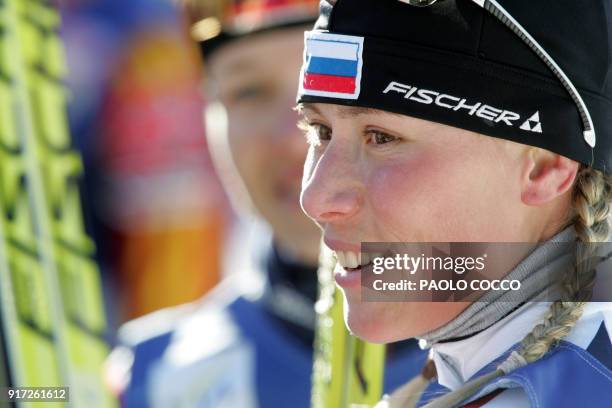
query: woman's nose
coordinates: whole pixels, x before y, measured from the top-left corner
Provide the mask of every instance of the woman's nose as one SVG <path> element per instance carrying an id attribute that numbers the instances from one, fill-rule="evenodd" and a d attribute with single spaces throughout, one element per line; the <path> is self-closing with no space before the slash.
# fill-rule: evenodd
<path id="1" fill-rule="evenodd" d="M 349 151 L 334 147 L 332 141 L 316 163 L 307 163 L 304 181 L 302 187 L 301 201 L 302 207 L 308 216 L 320 224 L 331 223 L 339 223 L 347 221 L 359 213 L 363 203 L 363 187 L 357 169 L 357 159 L 350 157 Z M 307 168 L 313 166 L 312 171 Z"/>

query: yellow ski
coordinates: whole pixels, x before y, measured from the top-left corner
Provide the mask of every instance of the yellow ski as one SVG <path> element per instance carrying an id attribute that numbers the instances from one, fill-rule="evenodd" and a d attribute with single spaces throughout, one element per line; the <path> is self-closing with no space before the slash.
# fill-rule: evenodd
<path id="1" fill-rule="evenodd" d="M 9 380 L 12 387 L 34 387 L 69 386 L 70 407 L 112 407 L 116 403 L 102 386 L 101 365 L 109 350 L 102 337 L 106 329 L 98 270 L 94 259 L 94 244 L 86 234 L 81 207 L 78 183 L 82 168 L 80 156 L 72 149 L 66 115 L 66 90 L 63 84 L 65 69 L 62 45 L 58 33 L 59 15 L 47 0 L 0 0 L 0 207 L 2 211 L 0 230 L 0 310 Z M 21 403 L 20 406 L 45 406 L 38 403 Z M 53 402 L 53 407 L 68 406 Z"/>
<path id="2" fill-rule="evenodd" d="M 373 344 L 362 341 L 351 335 L 346 328 L 343 320 L 343 300 L 341 292 L 336 288 L 333 279 L 333 270 L 335 266 L 335 260 L 329 249 L 322 246 L 321 264 L 318 272 L 320 295 L 316 305 L 317 321 L 313 375 L 312 408 L 368 408 L 374 406 L 382 397 L 385 349 L 384 345 Z"/>

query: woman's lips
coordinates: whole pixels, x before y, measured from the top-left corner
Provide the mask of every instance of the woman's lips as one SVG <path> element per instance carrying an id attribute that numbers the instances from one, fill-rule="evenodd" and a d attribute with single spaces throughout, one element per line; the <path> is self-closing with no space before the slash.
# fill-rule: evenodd
<path id="1" fill-rule="evenodd" d="M 357 288 L 362 286 L 362 279 L 364 278 L 363 271 L 367 269 L 371 264 L 368 258 L 368 263 L 354 267 L 343 266 L 341 262 L 338 263 L 334 272 L 334 277 L 338 285 L 344 288 Z M 362 254 L 362 257 L 368 256 L 366 254 Z M 369 274 L 364 276 L 369 277 Z"/>
<path id="2" fill-rule="evenodd" d="M 346 289 L 351 288 L 359 288 L 361 285 L 361 267 L 355 268 L 345 268 L 338 263 L 334 271 L 334 277 L 337 284 L 341 287 Z"/>
<path id="3" fill-rule="evenodd" d="M 338 262 L 334 273 L 334 277 L 338 285 L 344 288 L 356 288 L 361 286 L 362 273 L 362 269 L 370 265 L 375 254 L 364 253 L 360 251 L 361 245 L 347 242 L 330 239 L 327 237 L 323 240 L 327 246 L 332 249 Z"/>

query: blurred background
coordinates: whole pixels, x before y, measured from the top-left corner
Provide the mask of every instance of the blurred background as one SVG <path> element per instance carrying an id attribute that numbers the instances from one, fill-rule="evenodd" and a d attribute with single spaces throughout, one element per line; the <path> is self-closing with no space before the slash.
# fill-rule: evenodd
<path id="1" fill-rule="evenodd" d="M 105 303 L 111 330 L 126 321 L 158 309 L 196 300 L 219 280 L 221 246 L 232 218 L 209 157 L 204 133 L 201 85 L 203 69 L 197 45 L 190 39 L 188 22 L 169 0 L 76 0 L 60 2 L 61 34 L 65 46 L 70 94 L 68 109 L 70 126 L 75 147 L 81 152 L 84 162 L 83 198 L 96 244 L 105 293 Z"/>
<path id="2" fill-rule="evenodd" d="M 300 208 L 301 177 L 307 146 L 294 108 L 305 33 L 318 16 L 319 0 L 0 0 L 0 206 L 4 209 L 0 242 L 0 385 L 70 386 L 72 406 L 248 408 L 310 407 L 317 302 L 320 231 Z M 393 363 L 383 376 L 385 349 L 378 345 L 366 346 L 350 336 L 342 321 L 342 301 L 331 279 L 326 279 L 327 297 L 317 305 L 325 323 L 317 348 L 319 373 L 314 389 L 321 406 L 336 407 L 345 390 L 353 390 L 351 401 L 378 401 L 381 391 L 394 389 L 419 371 L 424 357 L 413 342 L 405 342 L 388 353 Z M 362 377 L 346 369 L 371 360 L 376 363 L 369 394 L 355 385 Z M 331 359 L 332 344 L 343 359 Z M 7 203 L 8 192 L 15 194 L 15 203 Z"/>

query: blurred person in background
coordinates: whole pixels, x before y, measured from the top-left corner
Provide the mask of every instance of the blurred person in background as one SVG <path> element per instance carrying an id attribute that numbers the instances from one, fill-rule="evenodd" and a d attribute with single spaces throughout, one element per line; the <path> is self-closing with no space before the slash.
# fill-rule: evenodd
<path id="1" fill-rule="evenodd" d="M 83 155 L 85 171 L 83 190 L 103 277 L 107 310 L 111 326 L 116 328 L 119 324 L 159 309 L 196 300 L 219 281 L 221 250 L 228 222 L 227 202 L 208 155 L 201 114 L 202 96 L 198 89 L 201 79 L 202 65 L 198 47 L 190 39 L 180 12 L 167 0 L 89 0 L 61 2 L 62 18 L 62 36 L 65 42 L 70 73 L 67 79 L 72 94 L 69 119 L 76 146 Z M 176 278 L 176 270 L 181 270 L 181 279 Z"/>
<path id="2" fill-rule="evenodd" d="M 232 201 L 246 220 L 237 227 L 227 253 L 226 278 L 214 291 L 197 303 L 158 312 L 127 324 L 120 331 L 121 346 L 109 357 L 107 376 L 126 406 L 243 407 L 309 407 L 315 315 L 313 306 L 317 295 L 316 271 L 320 234 L 315 225 L 305 217 L 299 206 L 301 176 L 307 145 L 297 125 L 297 115 L 293 110 L 303 46 L 303 32 L 311 26 L 317 16 L 318 0 L 201 1 L 183 3 L 192 24 L 192 35 L 200 41 L 206 65 L 205 81 L 207 136 L 216 166 Z M 424 358 L 412 342 L 396 349 L 387 371 L 387 389 L 395 387 L 415 373 Z"/>

